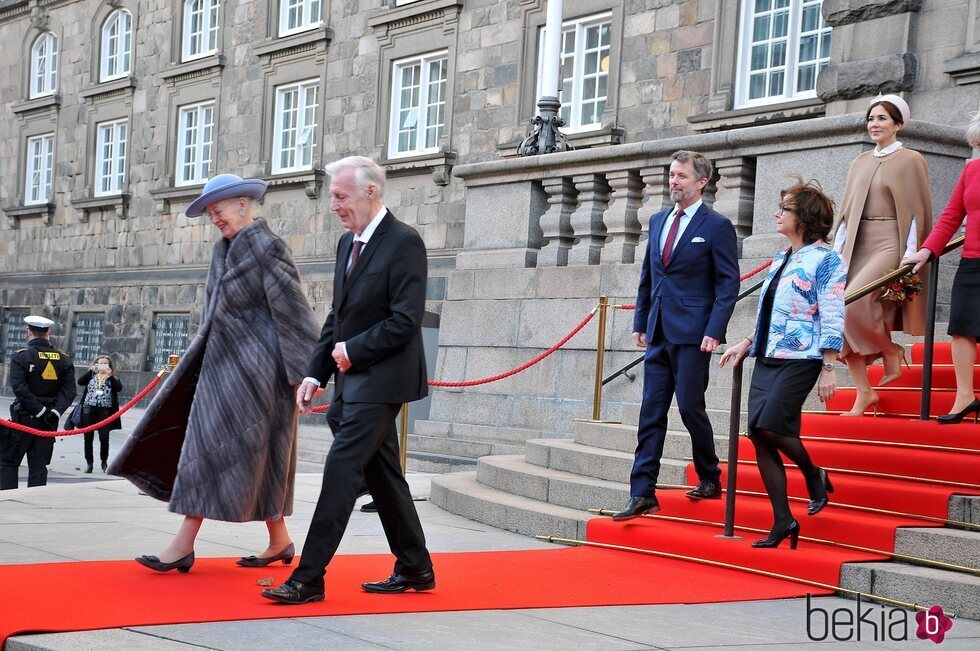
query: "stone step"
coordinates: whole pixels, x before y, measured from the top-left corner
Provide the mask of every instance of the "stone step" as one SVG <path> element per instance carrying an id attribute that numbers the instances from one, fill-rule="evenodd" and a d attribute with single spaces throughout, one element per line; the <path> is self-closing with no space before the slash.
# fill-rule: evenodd
<path id="1" fill-rule="evenodd" d="M 842 566 L 840 585 L 846 588 L 902 601 L 930 606 L 939 604 L 945 612 L 953 612 L 959 618 L 980 619 L 980 577 L 972 575 L 901 563 L 847 563 Z"/>
<path id="2" fill-rule="evenodd" d="M 428 420 L 419 420 L 414 423 L 413 435 L 459 439 L 483 442 L 524 444 L 528 439 L 545 436 L 541 430 L 501 427 L 490 425 L 479 425 Z"/>
<path id="3" fill-rule="evenodd" d="M 950 497 L 948 518 L 951 520 L 970 523 L 976 525 L 980 525 L 980 496 L 960 495 L 954 495 Z"/>
<path id="4" fill-rule="evenodd" d="M 474 459 L 493 454 L 518 454 L 524 452 L 524 446 L 504 443 L 471 441 L 452 438 L 410 435 L 408 442 L 408 451 L 432 453 L 457 457 L 466 457 Z"/>
<path id="5" fill-rule="evenodd" d="M 625 504 L 629 497 L 629 484 L 585 477 L 575 474 L 530 464 L 520 455 L 487 456 L 478 461 L 477 478 L 480 484 L 508 493 L 581 511 L 591 508 L 604 508 L 608 505 Z"/>
<path id="6" fill-rule="evenodd" d="M 582 445 L 566 439 L 539 439 L 528 441 L 525 459 L 531 464 L 593 478 L 616 482 L 628 482 L 633 463 L 634 454 Z M 687 462 L 666 458 L 662 458 L 659 480 L 660 484 L 685 484 Z"/>
<path id="7" fill-rule="evenodd" d="M 727 406 L 723 409 L 707 407 L 706 412 L 716 435 L 729 433 L 730 413 Z M 630 403 L 622 405 L 622 424 L 627 425 L 637 426 L 639 421 L 639 414 L 640 404 Z M 680 414 L 675 404 L 672 404 L 668 412 L 668 427 L 676 429 L 684 427 Z M 744 429 L 747 419 L 747 412 L 741 412 L 740 429 Z"/>
<path id="8" fill-rule="evenodd" d="M 627 425 L 579 421 L 573 423 L 574 441 L 583 445 L 633 454 L 637 444 L 637 427 Z M 680 460 L 693 455 L 689 432 L 682 430 L 677 431 L 667 431 L 663 457 Z M 718 456 L 727 456 L 727 433 L 716 432 L 715 445 Z"/>
<path id="9" fill-rule="evenodd" d="M 594 516 L 588 513 L 504 492 L 478 483 L 476 472 L 459 472 L 432 477 L 430 501 L 437 506 L 452 513 L 492 526 L 526 535 L 554 535 L 567 538 L 584 539 L 586 535 L 586 522 Z"/>
<path id="10" fill-rule="evenodd" d="M 895 552 L 976 569 L 980 567 L 980 532 L 949 528 L 897 528 L 895 539 Z"/>
<path id="11" fill-rule="evenodd" d="M 446 473 L 472 471 L 476 468 L 477 460 L 467 457 L 423 452 L 409 451 L 406 455 L 406 466 L 409 471 L 441 474 Z"/>

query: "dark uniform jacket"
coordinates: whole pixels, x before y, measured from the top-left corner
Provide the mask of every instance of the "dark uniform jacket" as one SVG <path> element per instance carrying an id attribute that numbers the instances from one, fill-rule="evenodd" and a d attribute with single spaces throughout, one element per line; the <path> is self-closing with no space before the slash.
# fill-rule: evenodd
<path id="1" fill-rule="evenodd" d="M 74 365 L 70 356 L 52 346 L 47 339 L 35 338 L 29 342 L 28 347 L 17 351 L 11 359 L 9 378 L 10 385 L 16 397 L 16 401 L 11 406 L 11 413 L 15 420 L 29 424 L 31 420 L 41 423 L 51 424 L 54 415 L 42 410 L 54 410 L 61 414 L 70 406 L 76 396 Z"/>

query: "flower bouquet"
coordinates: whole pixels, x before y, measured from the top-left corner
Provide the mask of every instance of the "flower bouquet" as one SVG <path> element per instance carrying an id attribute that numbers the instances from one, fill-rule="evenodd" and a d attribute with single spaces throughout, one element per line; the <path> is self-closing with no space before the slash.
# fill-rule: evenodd
<path id="1" fill-rule="evenodd" d="M 909 272 L 888 284 L 883 288 L 883 292 L 880 299 L 884 301 L 889 301 L 897 303 L 903 303 L 909 301 L 916 295 L 922 291 L 922 283 L 920 278 L 916 274 Z"/>

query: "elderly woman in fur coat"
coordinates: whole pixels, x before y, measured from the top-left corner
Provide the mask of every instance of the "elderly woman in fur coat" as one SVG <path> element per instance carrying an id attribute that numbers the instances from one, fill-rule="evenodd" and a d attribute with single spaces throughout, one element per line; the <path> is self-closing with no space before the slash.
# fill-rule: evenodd
<path id="1" fill-rule="evenodd" d="M 128 479 L 150 496 L 169 503 L 169 510 L 186 516 L 176 536 L 158 556 L 143 556 L 135 560 L 154 570 L 187 572 L 194 563 L 194 543 L 204 518 L 235 522 L 266 521 L 270 543 L 264 552 L 238 560 L 240 566 L 264 566 L 277 560 L 289 565 L 295 552 L 283 518 L 292 514 L 296 456 L 296 410 L 293 387 L 301 382 L 318 333 L 315 318 L 300 285 L 298 273 L 286 244 L 254 215 L 254 200 L 265 194 L 265 182 L 224 174 L 212 178 L 187 210 L 187 216 L 208 215 L 223 237 L 215 246 L 206 286 L 206 304 L 199 330 L 177 367 L 159 391 L 108 472 Z"/>

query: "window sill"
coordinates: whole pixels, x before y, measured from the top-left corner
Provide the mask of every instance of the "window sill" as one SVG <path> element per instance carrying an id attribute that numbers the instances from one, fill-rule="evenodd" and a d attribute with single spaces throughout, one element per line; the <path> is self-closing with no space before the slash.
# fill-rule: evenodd
<path id="1" fill-rule="evenodd" d="M 455 152 L 447 151 L 441 151 L 430 153 L 413 156 L 391 157 L 380 160 L 380 165 L 385 168 L 386 176 L 405 176 L 427 171 L 431 172 L 433 182 L 437 185 L 442 186 L 448 185 L 451 174 L 451 170 L 456 158 Z"/>
<path id="2" fill-rule="evenodd" d="M 958 85 L 965 85 L 980 82 L 980 53 L 968 53 L 944 62 L 943 69 L 946 74 L 953 78 L 954 83 Z"/>
<path id="3" fill-rule="evenodd" d="M 53 94 L 37 98 L 28 100 L 11 106 L 11 111 L 15 114 L 20 114 L 60 107 L 62 99 L 60 94 Z"/>
<path id="4" fill-rule="evenodd" d="M 459 11 L 463 4 L 463 0 L 421 0 L 407 5 L 379 10 L 368 18 L 368 26 L 376 30 L 386 30 L 401 26 L 410 22 L 414 23 L 417 18 L 423 15 L 437 12 L 445 14 L 447 10 Z"/>
<path id="5" fill-rule="evenodd" d="M 327 45 L 333 38 L 333 30 L 325 25 L 321 25 L 315 28 L 301 32 L 293 33 L 285 36 L 268 39 L 264 42 L 254 47 L 253 52 L 260 57 L 274 58 L 311 50 L 321 43 Z"/>
<path id="6" fill-rule="evenodd" d="M 100 83 L 80 91 L 79 95 L 88 102 L 113 95 L 125 93 L 132 94 L 137 86 L 137 80 L 133 75 Z"/>
<path id="7" fill-rule="evenodd" d="M 704 114 L 689 117 L 688 121 L 695 132 L 721 131 L 738 128 L 820 117 L 826 114 L 826 106 L 818 97 L 786 102 Z"/>
<path id="8" fill-rule="evenodd" d="M 161 74 L 163 80 L 172 84 L 188 79 L 216 74 L 225 66 L 226 60 L 225 55 L 218 53 L 200 58 L 181 63 L 170 67 Z"/>
<path id="9" fill-rule="evenodd" d="M 315 199 L 319 197 L 326 174 L 323 169 L 313 168 L 313 169 L 269 175 L 262 178 L 268 185 L 270 191 L 282 188 L 287 188 L 301 186 L 309 199 Z"/>
<path id="10" fill-rule="evenodd" d="M 50 225 L 52 220 L 55 209 L 55 203 L 41 203 L 39 204 L 12 206 L 2 209 L 10 227 L 15 229 L 19 227 L 19 223 L 21 219 L 39 217 L 44 225 Z"/>
<path id="11" fill-rule="evenodd" d="M 157 212 L 163 214 L 170 211 L 171 204 L 176 203 L 190 203 L 199 196 L 205 183 L 200 183 L 192 185 L 179 186 L 150 190 L 150 195 L 155 199 Z"/>
<path id="12" fill-rule="evenodd" d="M 606 127 L 600 129 L 568 133 L 563 131 L 569 145 L 574 149 L 588 149 L 597 147 L 622 144 L 625 140 L 625 130 L 619 127 Z M 524 138 L 497 144 L 498 155 L 505 159 L 518 157 L 517 150 Z"/>
<path id="13" fill-rule="evenodd" d="M 74 208 L 81 211 L 78 221 L 87 222 L 91 212 L 102 211 L 114 211 L 116 216 L 121 219 L 127 219 L 130 197 L 128 193 L 78 199 L 74 199 L 70 202 Z"/>

